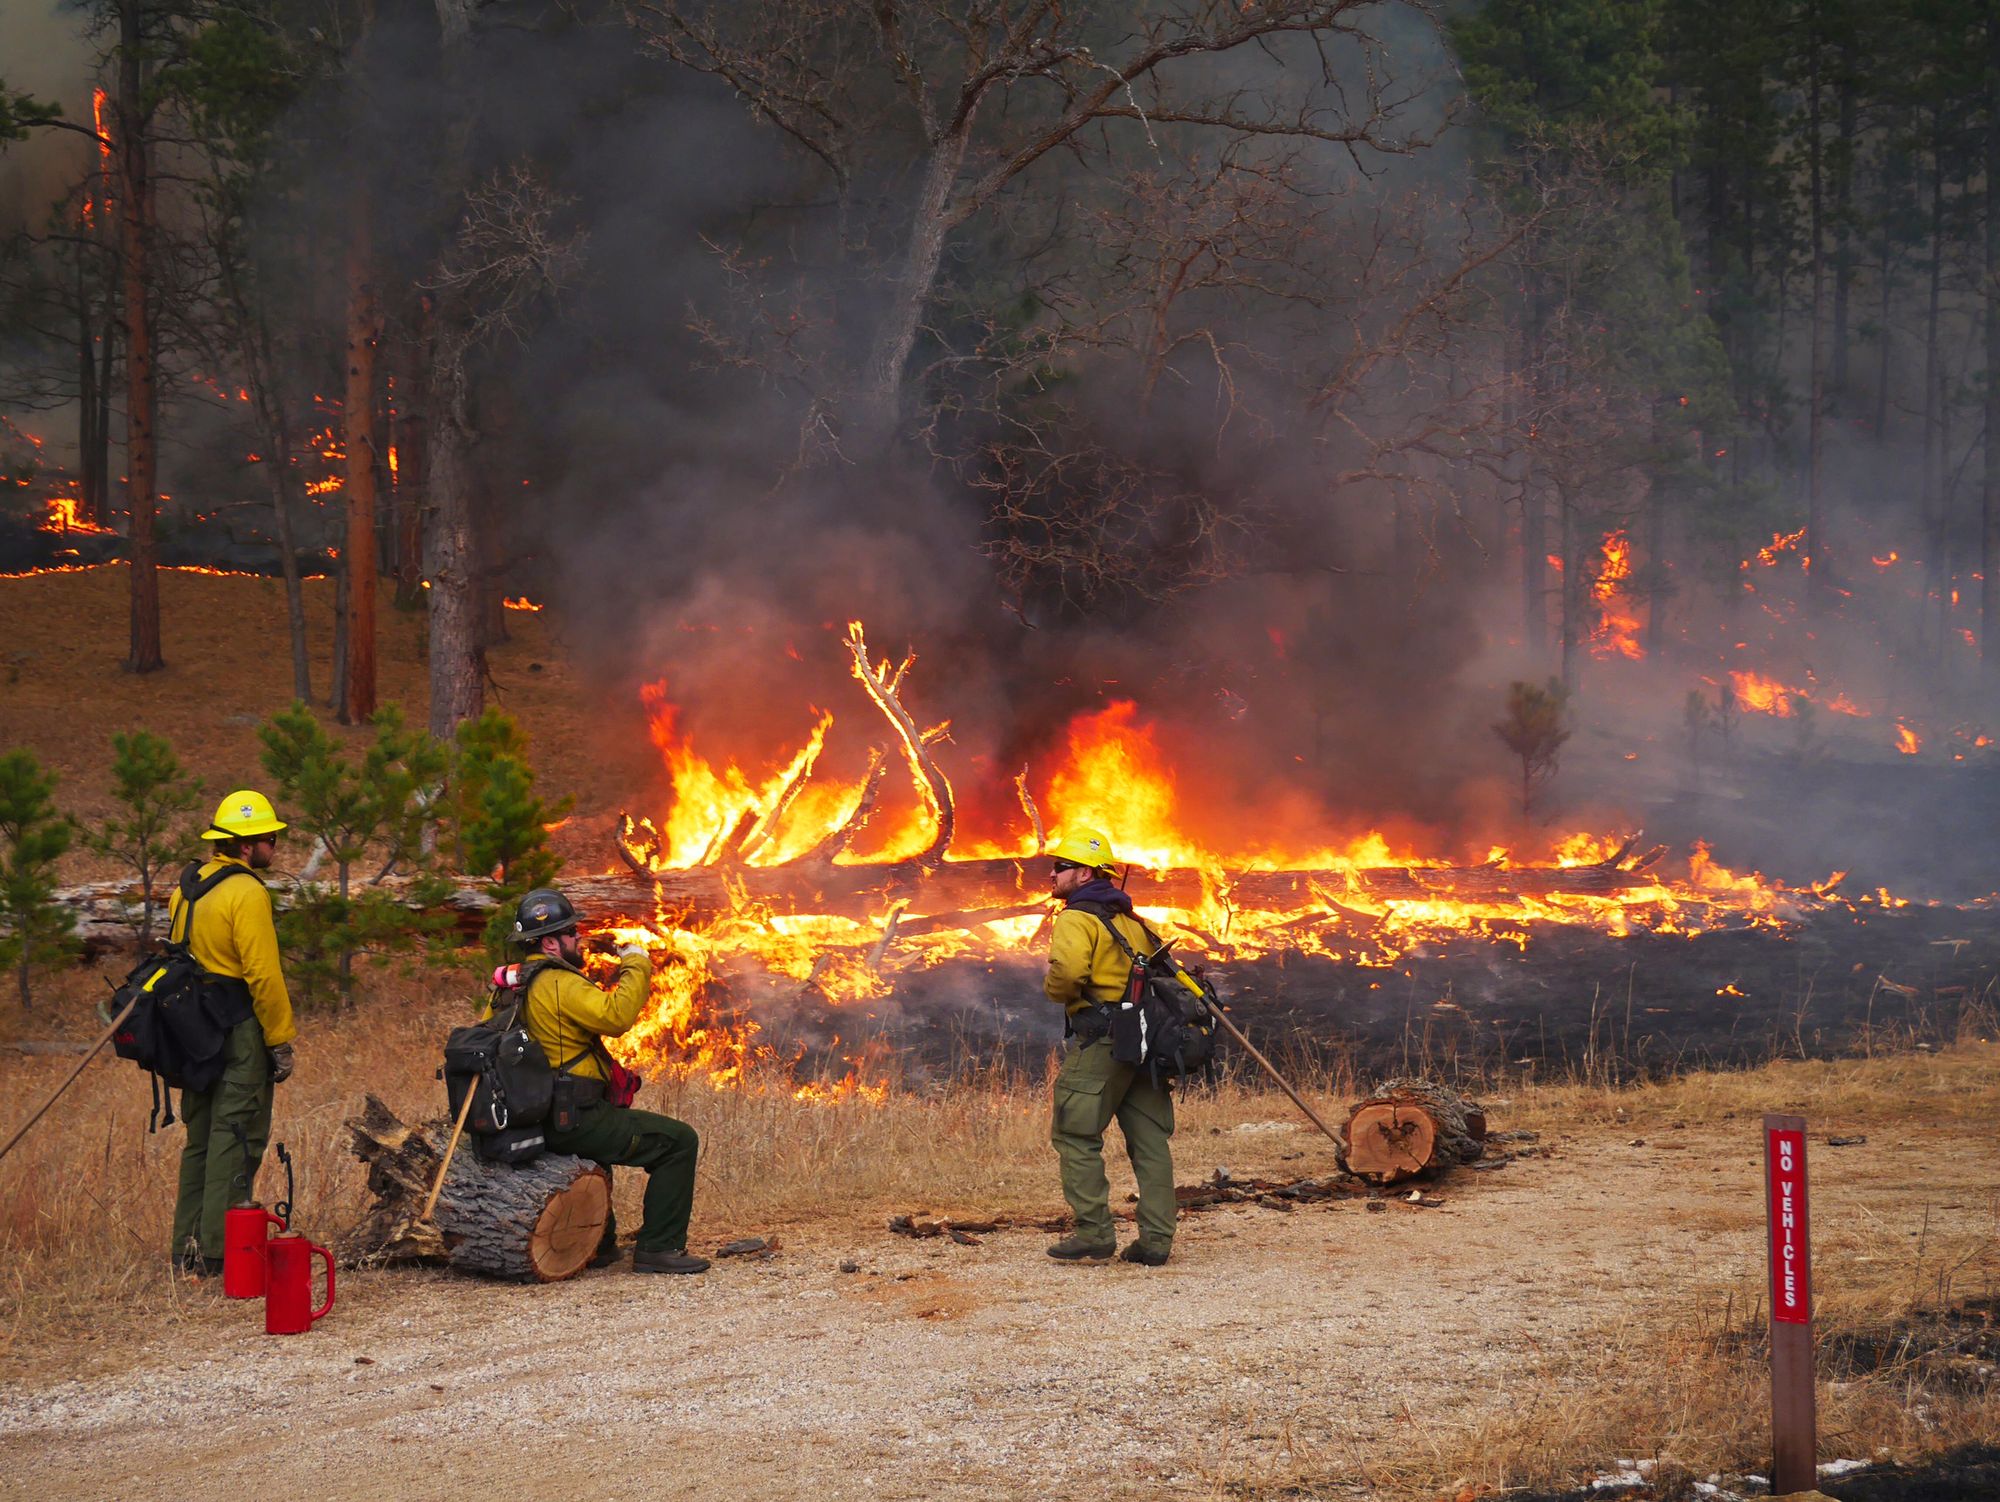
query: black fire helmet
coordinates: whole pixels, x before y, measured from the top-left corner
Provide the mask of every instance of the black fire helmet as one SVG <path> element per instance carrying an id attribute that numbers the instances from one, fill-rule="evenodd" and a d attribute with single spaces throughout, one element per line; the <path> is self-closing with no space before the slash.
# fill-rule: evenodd
<path id="1" fill-rule="evenodd" d="M 520 945 L 530 944 L 546 936 L 559 934 L 574 929 L 578 922 L 577 912 L 570 900 L 559 890 L 552 888 L 538 888 L 528 892 L 520 899 L 511 935 L 512 941 Z"/>

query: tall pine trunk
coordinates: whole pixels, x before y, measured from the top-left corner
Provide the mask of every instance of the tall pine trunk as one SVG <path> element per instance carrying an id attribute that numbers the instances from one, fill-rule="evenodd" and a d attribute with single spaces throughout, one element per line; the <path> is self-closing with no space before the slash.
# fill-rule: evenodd
<path id="1" fill-rule="evenodd" d="M 1984 287 L 1985 384 L 1982 508 L 1981 666 L 1989 691 L 2000 681 L 2000 546 L 2000 15 L 1989 8 L 1987 19 Z"/>
<path id="2" fill-rule="evenodd" d="M 1807 599 L 1809 611 L 1814 612 L 1826 593 L 1829 566 L 1823 490 L 1822 457 L 1825 371 L 1823 322 L 1825 269 L 1823 241 L 1824 179 L 1821 109 L 1821 44 L 1819 4 L 1812 6 L 1813 23 L 1808 40 L 1808 150 L 1810 185 L 1810 248 L 1811 306 L 1807 484 Z"/>
<path id="3" fill-rule="evenodd" d="M 1926 640 L 1941 651 L 1951 578 L 1946 565 L 1946 545 L 1941 479 L 1943 460 L 1940 444 L 1942 381 L 1940 340 L 1944 214 L 1943 105 L 1937 103 L 1932 110 L 1932 166 L 1930 232 L 1930 254 L 1925 335 L 1922 446 L 1920 466 L 1920 511 L 1926 534 Z"/>
<path id="4" fill-rule="evenodd" d="M 116 113 L 121 184 L 121 251 L 125 314 L 127 385 L 126 466 L 131 558 L 129 670 L 142 674 L 163 668 L 157 547 L 157 392 L 149 281 L 153 199 L 144 114 L 140 0 L 124 0 L 120 7 L 119 84 Z"/>
<path id="5" fill-rule="evenodd" d="M 87 285 L 86 252 L 77 250 L 75 288 L 77 318 L 79 497 L 77 514 L 82 522 L 98 522 L 97 499 L 91 467 L 96 447 L 94 429 L 97 412 L 95 331 Z"/>
<path id="6" fill-rule="evenodd" d="M 396 605 L 402 609 L 414 609 L 423 601 L 422 517 L 428 479 L 429 394 L 426 389 L 427 373 L 419 369 L 413 376 L 408 363 L 398 365 L 401 377 L 397 440 L 397 470 L 394 489 L 394 510 L 396 541 Z M 429 294 L 419 294 L 417 342 L 420 357 L 431 348 L 433 305 Z"/>
<path id="7" fill-rule="evenodd" d="M 486 672 L 480 605 L 480 554 L 475 533 L 473 448 L 475 440 L 466 366 L 473 320 L 462 290 L 442 289 L 433 300 L 425 362 L 429 449 L 422 521 L 424 570 L 428 583 L 428 630 L 429 730 L 442 740 L 464 720 L 477 717 L 483 709 Z M 442 152 L 439 180 L 455 202 L 468 186 L 471 123 L 468 90 L 474 0 L 435 0 L 440 27 L 443 82 L 454 114 Z"/>
<path id="8" fill-rule="evenodd" d="M 429 478 L 424 533 L 424 571 L 432 586 L 428 592 L 429 730 L 440 739 L 450 736 L 461 722 L 482 713 L 486 672 L 480 604 L 480 557 L 474 530 L 471 455 L 474 437 L 460 401 L 450 394 L 463 375 L 447 367 L 434 370 Z"/>
<path id="9" fill-rule="evenodd" d="M 350 216 L 347 258 L 347 372 L 343 415 L 345 467 L 346 530 L 344 548 L 344 669 L 338 709 L 342 723 L 365 722 L 377 709 L 376 614 L 378 467 L 377 356 L 383 319 L 374 276 L 371 209 L 365 186 L 355 194 Z"/>
<path id="10" fill-rule="evenodd" d="M 1834 282 L 1832 315 L 1831 388 L 1836 397 L 1845 397 L 1849 381 L 1850 331 L 1850 302 L 1854 264 L 1851 248 L 1853 166 L 1858 119 L 1855 41 L 1849 23 L 1843 17 L 1843 35 L 1839 48 L 1840 72 L 1836 85 L 1837 110 L 1836 127 L 1839 150 L 1834 173 Z"/>
<path id="11" fill-rule="evenodd" d="M 1520 487 L 1524 645 L 1537 658 L 1546 648 L 1548 575 L 1546 529 L 1546 504 L 1539 488 L 1542 478 L 1535 451 L 1537 428 L 1546 408 L 1545 353 L 1543 346 L 1543 293 L 1539 271 L 1529 269 L 1528 316 L 1522 334 L 1522 368 L 1527 372 L 1527 407 L 1514 436 L 1521 453 L 1521 483 Z"/>

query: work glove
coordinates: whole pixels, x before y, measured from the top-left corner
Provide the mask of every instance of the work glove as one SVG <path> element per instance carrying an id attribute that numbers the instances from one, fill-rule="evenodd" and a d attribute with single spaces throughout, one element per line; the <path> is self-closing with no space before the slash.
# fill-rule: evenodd
<path id="1" fill-rule="evenodd" d="M 629 944 L 619 950 L 618 956 L 621 963 L 626 960 L 635 958 L 643 960 L 648 958 L 648 952 L 643 945 Z"/>
<path id="2" fill-rule="evenodd" d="M 283 1083 L 292 1075 L 295 1065 L 294 1050 L 292 1044 L 288 1043 L 267 1049 L 267 1056 L 270 1064 L 273 1084 Z"/>

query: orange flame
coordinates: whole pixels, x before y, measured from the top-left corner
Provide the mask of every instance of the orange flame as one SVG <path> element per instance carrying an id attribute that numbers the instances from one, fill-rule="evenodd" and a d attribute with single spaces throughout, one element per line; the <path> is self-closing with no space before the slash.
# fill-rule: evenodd
<path id="1" fill-rule="evenodd" d="M 1585 925 L 1606 933 L 1694 934 L 1719 926 L 1781 926 L 1807 908 L 1834 903 L 1839 874 L 1804 892 L 1721 866 L 1698 844 L 1680 872 L 1636 875 L 1613 865 L 1627 847 L 1611 837 L 1578 832 L 1549 847 L 1541 865 L 1516 866 L 1503 848 L 1474 877 L 1368 831 L 1336 843 L 1287 835 L 1287 821 L 1271 818 L 1264 837 L 1218 833 L 1213 811 L 1190 823 L 1203 800 L 1186 796 L 1160 727 L 1128 699 L 1074 717 L 1040 777 L 1030 768 L 1017 782 L 1020 799 L 960 797 L 951 860 L 991 861 L 996 875 L 984 908 L 956 909 L 928 925 L 921 882 L 866 913 L 812 912 L 810 899 L 753 900 L 745 870 L 828 856 L 847 866 L 910 859 L 935 835 L 937 810 L 916 796 L 860 849 L 860 820 L 872 813 L 887 759 L 878 754 L 861 780 L 831 774 L 822 766 L 837 726 L 834 712 L 815 710 L 798 749 L 744 765 L 698 752 L 663 681 L 642 691 L 651 731 L 672 783 L 673 799 L 660 822 L 640 820 L 628 844 L 657 871 L 714 870 L 728 901 L 700 921 L 667 909 L 613 926 L 619 941 L 644 943 L 660 961 L 647 1014 L 617 1050 L 630 1065 L 724 1087 L 780 1088 L 800 1099 L 831 1102 L 877 1100 L 888 1085 L 878 1060 L 848 1056 L 846 1077 L 800 1083 L 740 1002 L 742 975 L 759 970 L 837 1007 L 887 996 L 898 973 L 961 959 L 987 963 L 1032 944 L 1046 919 L 1036 870 L 1020 864 L 1037 853 L 1028 800 L 1047 837 L 1077 825 L 1107 830 L 1121 859 L 1137 869 L 1131 888 L 1148 920 L 1178 932 L 1184 951 L 1226 961 L 1276 952 L 1312 953 L 1363 966 L 1392 966 L 1415 944 L 1475 940 L 1525 947 L 1536 925 Z M 907 668 L 870 662 L 855 626 L 848 644 L 876 711 L 897 719 Z M 1745 674 L 1736 691 L 1752 700 L 1767 688 L 1773 714 L 1803 692 Z M 1590 880 L 1552 877 L 1552 869 L 1602 866 L 1617 873 L 1599 889 Z M 1287 892 L 1268 908 L 1245 901 L 1246 892 Z M 927 753 L 939 743 L 902 714 Z"/>
<path id="2" fill-rule="evenodd" d="M 1624 529 L 1616 529 L 1603 538 L 1597 578 L 1592 586 L 1592 595 L 1599 612 L 1599 620 L 1591 634 L 1591 652 L 1601 658 L 1643 659 L 1645 652 L 1638 638 L 1640 624 L 1628 592 L 1633 572 L 1631 543 Z"/>

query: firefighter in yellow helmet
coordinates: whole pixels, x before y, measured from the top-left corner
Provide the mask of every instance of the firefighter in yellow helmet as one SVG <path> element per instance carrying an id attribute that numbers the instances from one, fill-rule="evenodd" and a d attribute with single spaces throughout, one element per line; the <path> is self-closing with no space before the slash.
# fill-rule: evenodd
<path id="1" fill-rule="evenodd" d="M 1063 1261 L 1102 1261 L 1117 1252 L 1103 1153 L 1104 1131 L 1115 1118 L 1121 1128 L 1138 1185 L 1138 1238 L 1119 1255 L 1127 1261 L 1155 1267 L 1167 1262 L 1175 1232 L 1177 1213 L 1170 1143 L 1174 1127 L 1173 1098 L 1144 1068 L 1113 1061 L 1108 1004 L 1123 997 L 1133 964 L 1105 927 L 1111 924 L 1140 957 L 1152 953 L 1153 941 L 1125 892 L 1112 880 L 1115 858 L 1108 835 L 1094 829 L 1066 831 L 1052 849 L 1052 892 L 1066 904 L 1053 921 L 1045 992 L 1066 1010 L 1066 1055 L 1055 1082 L 1051 1139 L 1059 1159 L 1062 1189 L 1075 1217 L 1074 1233 L 1048 1248 L 1049 1255 Z"/>
<path id="2" fill-rule="evenodd" d="M 270 868 L 284 824 L 263 794 L 244 788 L 224 797 L 202 838 L 213 846 L 209 857 L 184 875 L 169 899 L 169 940 L 186 942 L 193 959 L 212 981 L 205 994 L 229 1021 L 222 1078 L 209 1090 L 182 1093 L 182 1113 L 188 1134 L 181 1161 L 172 1239 L 176 1270 L 198 1277 L 220 1273 L 225 1212 L 232 1203 L 249 1198 L 269 1138 L 274 1086 L 291 1076 L 296 1027 L 282 970 L 271 897 L 256 873 Z"/>

